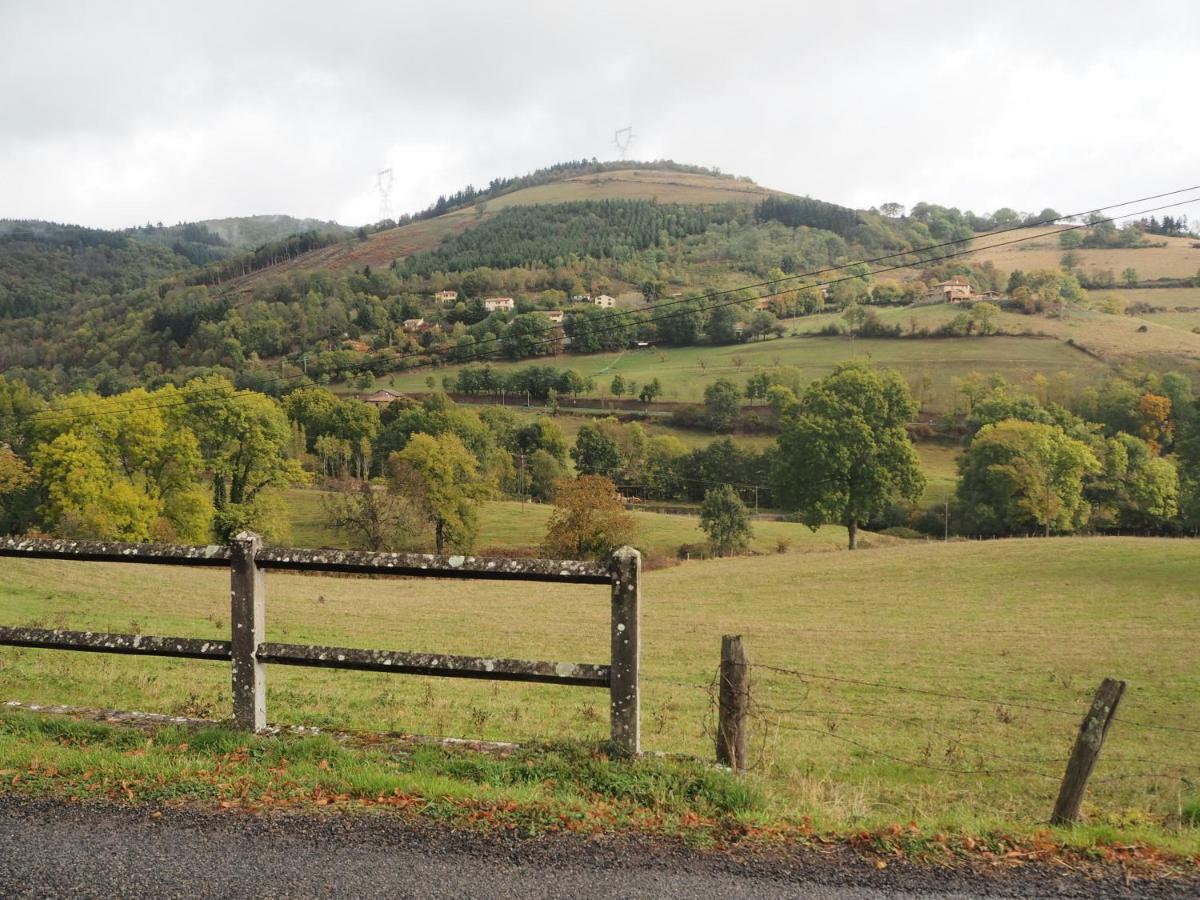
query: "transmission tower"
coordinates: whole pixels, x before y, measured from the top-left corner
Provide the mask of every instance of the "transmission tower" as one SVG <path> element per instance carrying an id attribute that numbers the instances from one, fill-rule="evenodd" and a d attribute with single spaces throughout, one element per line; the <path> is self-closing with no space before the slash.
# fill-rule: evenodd
<path id="1" fill-rule="evenodd" d="M 392 211 L 391 194 L 394 181 L 393 168 L 387 168 L 377 172 L 377 187 L 380 201 L 379 216 L 380 221 L 387 220 L 393 218 Z"/>
<path id="2" fill-rule="evenodd" d="M 625 160 L 630 147 L 635 138 L 632 125 L 617 129 L 614 133 L 613 143 L 617 150 L 622 160 Z"/>

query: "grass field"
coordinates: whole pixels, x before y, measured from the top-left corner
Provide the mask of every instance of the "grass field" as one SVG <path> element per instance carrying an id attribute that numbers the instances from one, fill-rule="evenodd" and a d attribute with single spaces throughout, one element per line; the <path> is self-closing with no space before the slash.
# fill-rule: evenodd
<path id="1" fill-rule="evenodd" d="M 664 401 L 702 402 L 704 387 L 722 376 L 741 384 L 757 369 L 783 365 L 798 367 L 807 378 L 816 379 L 832 371 L 838 364 L 855 359 L 897 369 L 908 380 L 929 411 L 951 411 L 959 400 L 953 381 L 974 372 L 985 374 L 997 372 L 1014 383 L 1028 387 L 1034 373 L 1068 372 L 1079 385 L 1096 382 L 1110 370 L 1107 365 L 1057 340 L 1037 337 L 1007 337 L 951 339 L 861 339 L 800 336 L 740 345 L 713 347 L 655 348 L 585 356 L 560 357 L 553 365 L 576 369 L 595 378 L 598 393 L 605 393 L 614 374 L 640 385 L 657 376 L 664 386 Z M 379 379 L 377 385 L 404 391 L 426 391 L 425 379 L 432 373 L 438 380 L 454 371 L 454 366 L 433 370 L 421 369 Z M 530 364 L 498 361 L 491 364 L 501 370 Z M 1128 320 L 1131 332 L 1137 328 L 1133 320 Z"/>
<path id="2" fill-rule="evenodd" d="M 1177 360 L 1185 367 L 1193 367 L 1200 356 L 1200 336 L 1179 325 L 1194 319 L 1200 322 L 1198 313 L 1174 314 L 1153 314 L 1142 317 L 1114 315 L 1080 307 L 1066 309 L 1055 315 L 1032 315 L 1003 311 L 996 316 L 995 323 L 1001 332 L 1008 335 L 1039 335 L 1062 342 L 1073 341 L 1076 345 L 1113 363 L 1134 360 L 1158 366 Z M 877 309 L 878 318 L 884 323 L 898 325 L 907 332 L 914 324 L 919 328 L 936 329 L 964 311 L 962 307 L 944 304 Z M 793 327 L 801 333 L 815 334 L 830 323 L 841 320 L 841 313 L 828 313 L 796 319 Z M 1064 345 L 1062 351 L 1067 354 L 1080 352 Z M 978 338 L 941 339 L 970 342 Z M 1061 369 L 1049 368 L 1042 371 L 1048 375 Z M 993 370 L 1005 374 L 1002 368 L 998 367 Z M 1138 331 L 1145 324 L 1147 331 Z"/>
<path id="3" fill-rule="evenodd" d="M 1167 247 L 1134 249 L 1082 249 L 1074 251 L 1081 259 L 1079 268 L 1086 273 L 1111 270 L 1119 280 L 1126 267 L 1133 267 L 1142 281 L 1164 278 L 1193 278 L 1200 267 L 1200 250 L 1192 247 L 1193 239 L 1151 235 L 1148 239 L 1154 243 L 1166 243 Z M 1056 235 L 1050 234 L 1063 226 L 1021 229 L 995 237 L 984 235 L 974 241 L 972 259 L 979 263 L 990 261 L 1005 273 L 1013 270 L 1058 269 L 1065 251 Z M 1025 238 L 1035 238 L 1024 243 L 988 249 L 993 244 Z M 1042 239 L 1037 239 L 1037 235 L 1047 235 Z"/>
<path id="4" fill-rule="evenodd" d="M 847 829 L 913 820 L 928 828 L 1037 830 L 1048 814 L 1080 718 L 1102 676 L 1126 678 L 1130 686 L 1096 772 L 1086 809 L 1091 834 L 1122 841 L 1148 838 L 1191 854 L 1200 853 L 1200 830 L 1184 823 L 1185 811 L 1197 809 L 1195 735 L 1200 726 L 1200 599 L 1195 580 L 1200 544 L 1184 539 L 1074 538 L 896 545 L 859 552 L 802 553 L 687 563 L 645 575 L 643 620 L 643 731 L 646 748 L 712 757 L 710 686 L 722 634 L 742 633 L 755 667 L 750 786 L 763 795 L 765 817 L 811 818 L 818 827 Z M 272 574 L 268 578 L 268 640 L 579 661 L 606 661 L 608 601 L 605 589 L 474 582 L 331 579 Z M 598 742 L 606 735 L 606 698 L 600 691 L 278 668 L 268 671 L 272 722 L 516 740 L 572 737 Z M 228 575 L 224 572 L 7 559 L 0 571 L 0 621 L 8 624 L 228 638 Z M 219 717 L 228 713 L 227 665 L 3 648 L 0 652 L 0 698 Z M 875 685 L 897 685 L 967 698 L 957 699 Z"/>
<path id="5" fill-rule="evenodd" d="M 549 504 L 492 501 L 479 506 L 480 530 L 476 545 L 486 555 L 535 550 L 543 542 L 552 508 Z M 842 549 L 846 542 L 846 533 L 843 527 L 826 526 L 815 532 L 801 524 L 757 519 L 753 524 L 754 536 L 749 549 L 755 553 L 776 554 L 782 544 L 787 552 L 807 552 Z M 674 558 L 681 544 L 704 544 L 706 538 L 696 517 L 638 511 L 633 513 L 638 529 L 635 544 L 645 552 Z M 286 493 L 295 546 L 322 548 L 349 548 L 345 538 L 325 525 L 320 490 L 292 489 Z M 888 537 L 867 535 L 865 540 L 878 544 L 895 542 Z"/>

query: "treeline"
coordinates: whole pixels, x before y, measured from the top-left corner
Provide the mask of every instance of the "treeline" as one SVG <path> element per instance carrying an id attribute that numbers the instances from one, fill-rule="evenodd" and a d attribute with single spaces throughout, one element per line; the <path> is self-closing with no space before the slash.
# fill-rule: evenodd
<path id="1" fill-rule="evenodd" d="M 299 234 L 291 235 L 283 239 L 266 243 L 249 252 L 241 254 L 224 262 L 208 266 L 187 278 L 186 283 L 190 285 L 217 285 L 226 280 L 247 275 L 254 272 L 295 258 L 310 251 L 333 245 L 345 239 L 344 235 L 331 232 L 320 233 L 314 230 L 309 230 Z"/>
<path id="2" fill-rule="evenodd" d="M 738 214 L 736 208 L 666 205 L 640 200 L 581 201 L 545 206 L 508 207 L 491 219 L 446 240 L 440 248 L 408 257 L 401 266 L 402 274 L 428 276 L 434 272 L 461 272 L 481 267 L 501 268 L 546 266 L 564 258 L 622 259 L 653 246 L 665 247 L 686 236 L 703 232 L 709 225 L 723 223 Z"/>

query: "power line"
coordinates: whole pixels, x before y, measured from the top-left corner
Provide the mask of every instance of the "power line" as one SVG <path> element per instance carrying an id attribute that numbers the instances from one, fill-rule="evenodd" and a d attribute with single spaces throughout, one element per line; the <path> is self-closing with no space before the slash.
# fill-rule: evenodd
<path id="1" fill-rule="evenodd" d="M 954 240 L 820 269 L 776 279 L 708 293 L 694 299 L 679 299 L 654 306 L 655 311 L 682 304 L 699 304 L 705 300 L 735 294 L 761 287 L 771 287 L 787 282 L 810 278 L 819 274 L 834 272 L 904 256 L 926 253 L 930 250 L 964 244 L 965 240 Z M 1076 225 L 1037 235 L 1030 235 L 981 247 L 970 247 L 937 257 L 918 260 L 923 264 L 939 262 L 972 254 L 979 251 L 1018 244 L 1113 221 L 1119 218 L 1143 215 L 1194 203 L 1199 197 L 1186 200 Z M 194 403 L 212 402 L 221 399 L 224 392 L 222 388 L 212 390 L 217 396 L 206 398 L 200 395 L 175 401 L 122 408 L 118 410 L 78 413 L 74 415 L 60 415 L 63 410 L 47 410 L 35 415 L 43 421 L 64 421 L 145 410 L 167 408 Z M 987 233 L 1000 234 L 1074 218 L 1101 210 L 1110 209 L 1194 190 L 1200 190 L 1200 186 L 1180 189 L 1070 215 Z M 906 262 L 863 274 L 856 273 L 836 279 L 799 285 L 787 292 L 832 286 L 847 281 L 913 267 Z M 699 306 L 645 319 L 636 324 L 646 324 L 663 320 L 692 311 L 703 312 L 743 302 L 741 296 L 708 306 Z M 458 348 L 447 346 L 387 356 L 388 363 L 393 364 L 414 358 L 427 358 L 452 352 Z M 577 334 L 584 336 L 600 334 L 631 327 L 631 323 L 619 322 L 611 325 L 589 329 Z M 307 378 L 307 374 L 297 373 L 289 376 L 279 375 L 264 379 L 259 384 L 278 384 Z M 478 359 L 480 344 L 500 344 L 504 339 L 498 336 L 476 343 L 471 352 Z M 532 342 L 532 347 L 561 343 L 561 337 L 554 337 Z M 363 362 L 346 371 L 364 371 L 370 368 L 370 362 Z M 432 358 L 406 369 L 434 364 Z M 540 329 L 541 333 L 557 331 L 557 326 Z M 485 356 L 497 351 L 484 351 Z"/>

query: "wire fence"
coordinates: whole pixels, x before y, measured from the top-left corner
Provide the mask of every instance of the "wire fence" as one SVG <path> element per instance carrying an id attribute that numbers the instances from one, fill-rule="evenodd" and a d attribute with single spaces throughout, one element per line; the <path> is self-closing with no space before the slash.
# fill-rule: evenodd
<path id="1" fill-rule="evenodd" d="M 1020 792 L 1050 801 L 1074 759 L 1076 738 L 1090 713 L 1089 703 L 1067 704 L 1060 698 L 949 690 L 909 683 L 806 670 L 767 663 L 745 663 L 749 678 L 744 705 L 747 753 L 737 767 L 767 775 L 810 773 L 815 780 L 884 780 L 891 774 L 877 769 L 877 764 L 925 774 L 921 782 L 974 782 L 967 790 L 981 805 Z M 1158 806 L 1164 815 L 1200 790 L 1200 753 L 1194 752 L 1196 727 L 1174 721 L 1151 721 L 1160 711 L 1144 707 L 1111 718 L 1118 731 L 1097 758 L 1096 777 L 1085 780 L 1097 805 L 1122 809 Z M 731 687 L 722 666 L 688 681 L 662 679 L 659 684 L 705 693 L 702 735 L 720 748 L 723 728 L 722 688 Z M 1155 684 L 1157 688 L 1183 693 L 1192 690 L 1192 684 Z M 1083 685 L 1091 678 L 1077 675 L 1063 678 L 1064 683 Z M 906 781 L 903 772 L 895 774 L 899 785 Z"/>

